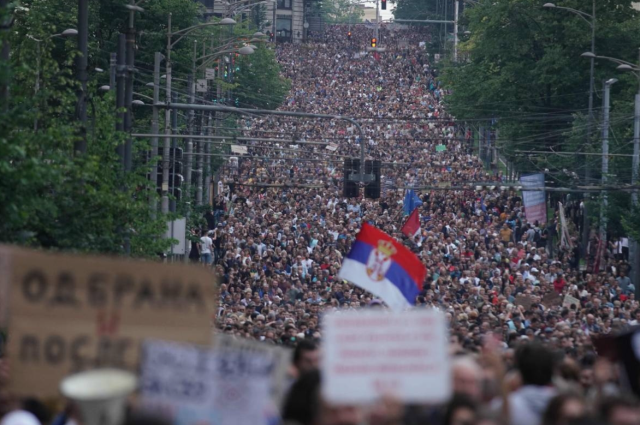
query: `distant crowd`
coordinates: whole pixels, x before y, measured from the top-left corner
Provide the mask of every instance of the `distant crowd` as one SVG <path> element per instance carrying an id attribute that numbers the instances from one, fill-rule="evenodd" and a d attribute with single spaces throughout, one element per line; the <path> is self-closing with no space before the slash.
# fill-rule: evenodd
<path id="1" fill-rule="evenodd" d="M 442 104 L 447 94 L 438 81 L 438 65 L 429 49 L 429 33 L 382 26 L 378 44 L 387 48 L 384 53 L 366 52 L 373 29 L 357 24 L 348 39 L 344 26 L 330 26 L 320 39 L 302 44 L 278 44 L 277 53 L 285 76 L 292 80 L 292 90 L 280 110 L 349 116 L 361 123 L 363 135 L 348 121 L 280 117 L 258 118 L 243 122 L 244 135 L 281 140 L 283 142 L 247 142 L 249 152 L 226 164 L 221 175 L 221 191 L 216 197 L 199 245 L 194 243 L 192 257 L 213 266 L 221 276 L 220 309 L 214 321 L 221 332 L 295 348 L 298 361 L 306 353 L 314 353 L 322 343 L 321 313 L 336 309 L 373 308 L 384 303 L 336 275 L 362 223 L 370 223 L 406 244 L 421 260 L 429 272 L 415 305 L 444 311 L 450 326 L 455 396 L 442 410 L 394 409 L 392 402 L 381 416 L 399 423 L 487 424 L 567 424 L 579 418 L 621 425 L 640 424 L 640 404 L 622 387 L 623 377 L 606 359 L 596 356 L 596 338 L 616 334 L 639 324 L 640 310 L 626 255 L 618 243 L 606 246 L 598 270 L 581 270 L 579 241 L 570 238 L 560 243 L 558 210 L 554 209 L 545 223 L 527 221 L 520 193 L 497 186 L 478 190 L 441 190 L 451 185 L 502 181 L 504 177 L 499 171 L 485 171 L 475 152 L 469 129 L 448 115 Z M 382 195 L 377 199 L 345 198 L 342 192 L 343 157 L 358 157 L 362 143 L 368 159 L 382 159 Z M 399 232 L 405 219 L 403 201 L 406 188 L 414 188 L 420 199 L 421 233 L 412 241 Z M 349 413 L 321 405 L 314 412 L 290 413 L 290 419 L 302 424 L 357 423 L 360 412 L 340 423 L 335 417 Z M 307 389 L 319 384 L 321 377 L 310 372 L 316 363 L 308 359 L 297 384 Z M 571 215 L 578 222 L 581 204 L 573 204 Z M 313 400 L 293 400 L 293 406 Z"/>

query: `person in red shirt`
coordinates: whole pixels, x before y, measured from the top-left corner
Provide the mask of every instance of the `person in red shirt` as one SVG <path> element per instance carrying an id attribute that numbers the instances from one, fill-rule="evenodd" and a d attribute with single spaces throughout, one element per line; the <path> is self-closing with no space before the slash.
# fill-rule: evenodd
<path id="1" fill-rule="evenodd" d="M 564 280 L 563 276 L 560 272 L 555 280 L 554 279 L 553 285 L 555 290 L 560 294 L 561 294 L 567 282 Z"/>

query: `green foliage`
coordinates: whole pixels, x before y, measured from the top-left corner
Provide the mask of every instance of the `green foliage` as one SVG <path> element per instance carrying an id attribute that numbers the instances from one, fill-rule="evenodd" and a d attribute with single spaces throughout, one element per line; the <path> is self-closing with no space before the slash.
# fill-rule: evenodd
<path id="1" fill-rule="evenodd" d="M 236 62 L 238 69 L 235 75 L 235 81 L 240 87 L 233 92 L 239 98 L 239 107 L 254 107 L 260 109 L 275 109 L 281 105 L 290 89 L 290 81 L 280 75 L 280 66 L 275 59 L 275 54 L 273 50 L 262 46 L 255 50 L 254 54 L 240 57 Z"/>
<path id="2" fill-rule="evenodd" d="M 394 12 L 394 17 L 397 19 L 412 19 L 416 20 L 435 19 L 453 19 L 453 7 L 449 7 L 446 14 L 444 12 L 444 8 L 440 10 L 442 3 L 437 0 L 397 0 Z"/>
<path id="3" fill-rule="evenodd" d="M 590 76 L 589 60 L 579 57 L 582 53 L 591 50 L 591 27 L 581 18 L 563 10 L 543 8 L 542 4 L 523 0 L 481 1 L 465 10 L 461 30 L 470 33 L 459 46 L 460 62 L 445 64 L 440 80 L 451 92 L 446 98 L 448 110 L 459 120 L 467 120 L 473 125 L 484 125 L 493 118 L 499 131 L 498 152 L 516 164 L 521 173 L 546 171 L 547 179 L 562 185 L 599 184 L 601 163 L 601 99 L 602 81 L 614 77 L 621 79 L 612 89 L 613 106 L 611 113 L 610 152 L 626 154 L 631 152 L 630 143 L 633 94 L 637 89 L 636 78 L 616 72 L 616 65 L 605 60 L 597 60 L 595 70 L 594 120 L 589 133 L 587 108 Z M 640 18 L 628 0 L 596 1 L 596 53 L 636 62 L 640 35 L 637 30 Z M 628 195 L 610 196 L 609 229 L 614 233 L 623 232 L 620 217 L 629 204 Z M 631 165 L 629 157 L 611 157 L 609 183 L 629 184 Z M 591 13 L 592 2 L 584 0 L 566 0 L 560 5 Z M 547 151 L 546 155 L 525 153 L 521 151 Z M 585 181 L 585 168 L 590 170 Z M 595 204 L 591 211 L 600 210 Z"/>
<path id="4" fill-rule="evenodd" d="M 323 14 L 325 22 L 334 24 L 359 23 L 363 22 L 364 14 L 363 8 L 354 5 L 352 0 L 328 0 L 320 3 L 318 2 L 311 3 L 310 8 L 310 14 L 314 13 L 313 9 L 315 5 L 323 5 L 315 12 L 318 14 Z"/>
<path id="5" fill-rule="evenodd" d="M 145 163 L 148 141 L 133 139 L 134 170 L 124 176 L 115 148 L 124 142 L 124 135 L 115 131 L 116 114 L 113 93 L 100 92 L 96 88 L 109 83 L 109 72 L 97 73 L 96 68 L 109 69 L 109 54 L 116 51 L 118 34 L 127 31 L 129 12 L 124 7 L 128 0 L 95 0 L 90 2 L 88 122 L 87 131 L 88 153 L 73 157 L 73 145 L 80 134 L 75 115 L 77 82 L 75 77 L 76 39 L 50 36 L 77 26 L 77 0 L 23 0 L 18 8 L 0 10 L 0 18 L 11 15 L 14 21 L 11 31 L 0 32 L 0 36 L 11 43 L 10 61 L 0 61 L 0 83 L 10 83 L 10 97 L 0 114 L 0 241 L 53 249 L 116 254 L 123 252 L 125 241 L 129 241 L 132 256 L 151 257 L 168 248 L 169 243 L 163 236 L 166 227 L 165 217 L 151 218 L 150 200 L 157 197 L 155 184 L 148 181 L 149 166 Z M 151 97 L 153 90 L 144 84 L 152 79 L 154 52 L 166 53 L 167 16 L 172 13 L 172 32 L 201 24 L 201 4 L 192 0 L 155 0 L 144 3 L 145 13 L 136 13 L 136 65 L 138 69 L 134 91 Z M 262 47 L 250 58 L 240 58 L 238 64 L 241 68 L 234 83 L 225 83 L 223 88 L 237 90 L 245 104 L 273 109 L 280 105 L 289 88 L 289 82 L 279 75 L 280 70 L 272 51 Z M 175 80 L 174 87 L 180 94 L 187 91 L 183 81 L 192 70 L 192 57 L 195 43 L 198 55 L 209 54 L 201 49 L 229 49 L 230 37 L 248 39 L 253 32 L 248 23 L 234 27 L 204 26 L 192 31 L 174 45 L 171 56 Z M 150 110 L 136 108 L 134 130 L 148 131 L 150 124 Z M 199 207 L 192 206 L 190 223 L 201 224 Z M 224 127 L 235 127 L 235 115 L 224 120 Z M 183 202 L 178 204 L 178 213 L 185 213 L 189 207 Z M 222 159 L 212 157 L 211 164 L 216 168 Z"/>

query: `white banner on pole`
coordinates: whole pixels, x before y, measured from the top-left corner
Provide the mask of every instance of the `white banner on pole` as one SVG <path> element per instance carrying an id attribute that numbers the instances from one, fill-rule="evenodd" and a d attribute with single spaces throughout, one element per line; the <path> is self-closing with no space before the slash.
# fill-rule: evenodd
<path id="1" fill-rule="evenodd" d="M 167 230 L 165 236 L 168 239 L 176 239 L 178 242 L 169 249 L 169 253 L 179 255 L 184 255 L 186 250 L 186 218 L 183 217 L 172 221 L 167 221 Z"/>
<path id="2" fill-rule="evenodd" d="M 538 173 L 529 175 L 521 176 L 520 180 L 522 187 L 523 200 L 527 221 L 531 223 L 538 222 L 541 224 L 547 222 L 546 199 L 546 194 L 545 190 L 527 191 L 526 188 L 544 189 L 545 185 L 545 180 L 544 173 Z"/>
<path id="3" fill-rule="evenodd" d="M 573 248 L 565 216 L 563 204 L 559 202 L 559 210 L 561 229 L 561 247 L 571 249 Z"/>

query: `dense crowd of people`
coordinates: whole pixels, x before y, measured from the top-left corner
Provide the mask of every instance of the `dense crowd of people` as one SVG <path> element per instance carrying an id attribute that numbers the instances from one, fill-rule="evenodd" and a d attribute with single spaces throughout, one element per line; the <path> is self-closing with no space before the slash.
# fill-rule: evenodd
<path id="1" fill-rule="evenodd" d="M 595 342 L 599 337 L 617 334 L 639 323 L 640 310 L 626 257 L 613 245 L 603 253 L 604 261 L 596 272 L 580 269 L 580 249 L 576 240 L 560 243 L 558 211 L 550 215 L 546 223 L 527 221 L 520 193 L 498 185 L 476 190 L 438 190 L 447 186 L 501 181 L 505 178 L 498 171 L 486 172 L 474 151 L 469 131 L 449 116 L 443 106 L 446 92 L 438 82 L 437 64 L 428 50 L 429 33 L 390 25 L 382 26 L 377 42 L 387 51 L 378 53 L 365 50 L 374 31 L 366 25 L 354 26 L 348 38 L 344 26 L 328 26 L 325 36 L 303 44 L 278 44 L 277 53 L 285 76 L 292 80 L 292 89 L 281 110 L 354 117 L 362 126 L 362 133 L 350 122 L 338 119 L 258 118 L 243 123 L 246 136 L 282 139 L 282 143 L 248 142 L 248 153 L 226 164 L 221 175 L 222 189 L 216 198 L 202 238 L 203 260 L 220 274 L 220 308 L 215 321 L 221 332 L 296 348 L 296 359 L 304 352 L 313 352 L 322 341 L 321 314 L 336 309 L 372 308 L 383 303 L 360 288 L 336 277 L 362 222 L 372 224 L 406 244 L 427 267 L 427 277 L 415 305 L 444 311 L 450 328 L 455 396 L 444 410 L 407 413 L 405 408 L 393 423 L 434 420 L 447 424 L 475 424 L 484 423 L 563 424 L 586 415 L 613 424 L 640 424 L 640 404 L 621 388 L 622 377 L 605 358 L 596 356 Z M 363 143 L 367 159 L 383 160 L 380 199 L 344 198 L 342 191 L 343 158 L 358 156 Z M 298 391 L 314 400 L 292 399 L 284 417 L 303 424 L 332 423 L 358 423 L 358 414 L 341 422 L 340 413 L 322 404 L 313 390 L 322 379 L 312 372 L 301 375 Z M 422 232 L 412 241 L 400 232 L 405 218 L 403 201 L 406 188 L 416 188 Z M 301 403 L 316 407 L 311 411 L 294 407 Z M 383 416 L 393 416 L 391 406 Z"/>
<path id="2" fill-rule="evenodd" d="M 475 153 L 470 130 L 447 114 L 444 104 L 447 93 L 438 80 L 438 63 L 429 50 L 429 32 L 395 25 L 382 25 L 377 42 L 384 52 L 366 51 L 374 31 L 370 25 L 353 25 L 350 38 L 344 26 L 334 25 L 304 44 L 278 44 L 276 49 L 283 75 L 292 80 L 292 88 L 280 110 L 327 115 L 319 118 L 267 117 L 242 120 L 242 133 L 256 140 L 246 141 L 247 153 L 230 159 L 221 169 L 211 210 L 205 216 L 207 227 L 196 230 L 190 258 L 218 271 L 220 307 L 213 318 L 217 332 L 292 349 L 291 385 L 280 412 L 284 425 L 554 425 L 587 424 L 640 425 L 640 337 L 635 334 L 624 347 L 617 338 L 636 329 L 640 320 L 636 284 L 629 279 L 628 242 L 622 239 L 599 249 L 592 242 L 584 259 L 576 237 L 582 214 L 580 202 L 565 202 L 567 226 L 561 227 L 560 210 L 552 205 L 546 222 L 528 221 L 521 194 L 509 187 L 499 170 L 486 171 Z M 427 270 L 415 307 L 437 309 L 447 318 L 453 396 L 442 405 L 403 405 L 390 392 L 373 406 L 336 406 L 323 401 L 319 366 L 323 341 L 322 314 L 338 310 L 386 308 L 383 301 L 337 275 L 363 222 L 373 225 L 400 241 L 417 256 Z M 0 425 L 73 424 L 79 418 L 72 405 L 55 417 L 42 400 L 14 398 L 4 389 L 9 379 L 9 363 L 0 359 L 0 413 L 7 413 Z M 363 145 L 366 159 L 382 160 L 379 197 L 346 197 L 343 191 L 344 159 L 358 157 Z M 412 201 L 419 211 L 420 233 L 407 238 L 401 230 L 408 213 L 405 198 L 408 189 L 418 194 Z M 130 421 L 126 425 L 165 425 L 155 421 Z"/>

